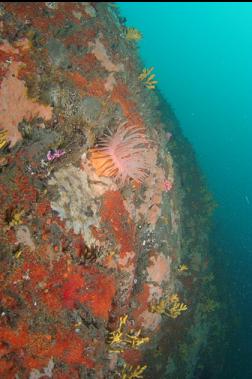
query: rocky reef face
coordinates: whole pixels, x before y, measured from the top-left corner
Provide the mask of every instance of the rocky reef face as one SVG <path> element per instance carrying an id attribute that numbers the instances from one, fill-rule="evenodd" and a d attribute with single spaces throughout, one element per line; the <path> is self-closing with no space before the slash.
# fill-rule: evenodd
<path id="1" fill-rule="evenodd" d="M 135 29 L 127 29 L 115 3 L 55 3 L 6 3 L 0 5 L 0 203 L 0 377 L 12 379 L 37 378 L 71 379 L 84 378 L 190 378 L 204 370 L 199 363 L 200 353 L 206 347 L 209 335 L 217 326 L 214 278 L 209 268 L 208 245 L 209 218 L 213 205 L 211 197 L 204 186 L 191 148 L 181 133 L 173 112 L 155 88 L 137 53 L 137 40 L 141 34 Z"/>

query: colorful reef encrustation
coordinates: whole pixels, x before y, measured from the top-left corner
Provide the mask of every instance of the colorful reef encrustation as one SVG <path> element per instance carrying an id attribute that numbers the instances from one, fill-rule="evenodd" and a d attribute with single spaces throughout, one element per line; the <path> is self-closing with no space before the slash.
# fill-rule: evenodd
<path id="1" fill-rule="evenodd" d="M 183 136 L 172 110 L 157 90 L 152 69 L 145 69 L 138 54 L 137 43 L 143 35 L 135 28 L 128 28 L 115 3 L 59 2 L 19 3 L 3 2 L 0 7 L 0 261 L 0 375 L 2 379 L 135 378 L 190 378 L 198 367 L 200 352 L 217 321 L 214 282 L 208 257 L 208 241 L 209 219 L 213 206 L 211 196 L 205 187 L 190 146 Z"/>

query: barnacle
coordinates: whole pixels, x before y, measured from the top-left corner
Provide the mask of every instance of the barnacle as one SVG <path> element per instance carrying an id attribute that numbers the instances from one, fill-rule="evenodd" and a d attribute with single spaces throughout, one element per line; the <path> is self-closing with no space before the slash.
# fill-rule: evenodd
<path id="1" fill-rule="evenodd" d="M 146 155 L 149 142 L 146 137 L 144 128 L 135 125 L 125 126 L 126 123 L 121 123 L 114 135 L 110 134 L 105 135 L 96 148 L 91 149 L 91 161 L 96 171 L 97 175 L 101 176 L 114 177 L 118 183 L 125 184 L 129 179 L 133 179 L 138 182 L 143 182 L 148 175 L 150 164 Z"/>

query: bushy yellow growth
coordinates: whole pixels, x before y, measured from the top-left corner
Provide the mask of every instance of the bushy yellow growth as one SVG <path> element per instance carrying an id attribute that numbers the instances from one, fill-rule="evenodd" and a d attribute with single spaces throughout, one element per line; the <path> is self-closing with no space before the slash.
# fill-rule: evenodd
<path id="1" fill-rule="evenodd" d="M 14 213 L 11 220 L 8 225 L 10 227 L 18 225 L 22 223 L 22 219 L 21 221 L 22 216 L 24 213 L 24 211 L 22 211 Z"/>
<path id="2" fill-rule="evenodd" d="M 126 323 L 128 316 L 129 315 L 124 315 L 126 316 L 121 316 L 119 322 L 119 327 L 114 331 L 109 333 L 108 340 L 109 345 L 119 345 L 123 343 L 124 342 L 123 337 L 123 329 L 126 324 Z M 117 350 L 113 350 L 113 352 L 120 352 L 124 351 L 120 348 L 115 349 Z"/>
<path id="3" fill-rule="evenodd" d="M 153 72 L 154 67 L 152 65 L 152 67 L 148 69 L 144 68 L 142 72 L 139 76 L 138 79 L 141 80 L 148 89 L 155 89 L 155 85 L 159 82 L 155 80 L 153 80 L 156 74 L 151 74 L 152 70 Z"/>
<path id="4" fill-rule="evenodd" d="M 18 259 L 19 259 L 20 255 L 21 257 L 22 251 L 23 250 L 18 250 L 15 254 L 15 258 Z"/>
<path id="5" fill-rule="evenodd" d="M 141 330 L 140 328 L 137 332 L 131 331 L 131 333 L 126 335 L 128 339 L 126 340 L 127 344 L 133 348 L 135 348 L 145 343 L 148 343 L 149 341 L 149 337 L 142 337 L 140 336 L 141 332 Z"/>
<path id="6" fill-rule="evenodd" d="M 166 301 L 162 299 L 159 303 L 155 304 L 151 304 L 150 309 L 151 312 L 153 313 L 157 313 L 162 315 L 163 314 L 167 314 L 166 305 L 167 307 L 167 301 Z"/>
<path id="7" fill-rule="evenodd" d="M 212 282 L 212 280 L 213 282 L 215 278 L 213 273 L 209 272 L 211 273 L 209 273 L 205 276 L 203 278 L 204 284 L 208 284 Z"/>
<path id="8" fill-rule="evenodd" d="M 153 70 L 154 68 L 154 66 L 152 66 L 152 67 L 148 69 L 144 68 L 140 75 L 138 77 L 139 80 L 144 81 Z"/>
<path id="9" fill-rule="evenodd" d="M 134 28 L 127 28 L 126 35 L 126 39 L 132 41 L 138 41 L 142 38 L 142 34 L 141 33 L 138 29 Z"/>
<path id="10" fill-rule="evenodd" d="M 207 301 L 203 304 L 202 309 L 204 313 L 210 313 L 216 311 L 220 306 L 220 304 L 214 300 L 212 299 L 207 299 Z"/>
<path id="11" fill-rule="evenodd" d="M 188 266 L 184 264 L 181 264 L 178 268 L 178 272 L 183 272 L 188 271 Z"/>
<path id="12" fill-rule="evenodd" d="M 143 372 L 147 367 L 147 365 L 143 366 L 138 365 L 135 369 L 132 366 L 128 365 L 124 365 L 123 370 L 121 374 L 121 378 L 124 379 L 132 379 L 143 378 L 142 374 Z"/>
<path id="13" fill-rule="evenodd" d="M 169 313 L 168 315 L 173 318 L 177 318 L 182 312 L 187 310 L 188 308 L 186 304 L 182 303 L 180 303 L 179 298 L 177 294 L 171 295 L 168 307 Z"/>
<path id="14" fill-rule="evenodd" d="M 124 332 L 124 328 L 126 324 L 128 318 L 128 314 L 124 316 L 120 317 L 119 326 L 115 331 L 109 333 L 108 340 L 108 344 L 113 348 L 109 351 L 118 353 L 123 352 L 123 351 L 126 347 L 137 348 L 141 345 L 145 343 L 149 342 L 149 337 L 142 337 L 141 334 L 141 328 L 137 331 L 132 330 L 128 333 Z"/>
<path id="15" fill-rule="evenodd" d="M 8 144 L 7 137 L 6 139 L 7 135 L 7 131 L 5 130 L 0 130 L 0 149 L 2 149 Z"/>
<path id="16" fill-rule="evenodd" d="M 181 315 L 181 313 L 187 310 L 188 308 L 186 304 L 180 302 L 179 298 L 177 294 L 172 294 L 169 299 L 164 300 L 162 298 L 158 304 L 152 304 L 150 307 L 150 311 L 154 313 L 158 313 L 162 315 L 163 314 L 175 319 L 176 318 Z"/>

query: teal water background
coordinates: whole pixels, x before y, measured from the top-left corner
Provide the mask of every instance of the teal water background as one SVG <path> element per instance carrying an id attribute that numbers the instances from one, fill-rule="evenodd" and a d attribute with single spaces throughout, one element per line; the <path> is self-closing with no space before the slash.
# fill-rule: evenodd
<path id="1" fill-rule="evenodd" d="M 185 135 L 193 145 L 200 166 L 207 180 L 209 188 L 213 193 L 218 205 L 215 215 L 214 240 L 218 265 L 217 270 L 223 286 L 226 290 L 225 295 L 231 304 L 229 317 L 230 331 L 227 342 L 230 348 L 225 357 L 218 378 L 251 379 L 252 375 L 252 3 L 138 3 L 123 3 L 118 3 L 122 14 L 127 18 L 126 26 L 139 28 L 144 38 L 138 43 L 141 55 L 146 67 L 154 66 L 159 88 L 174 110 Z"/>

